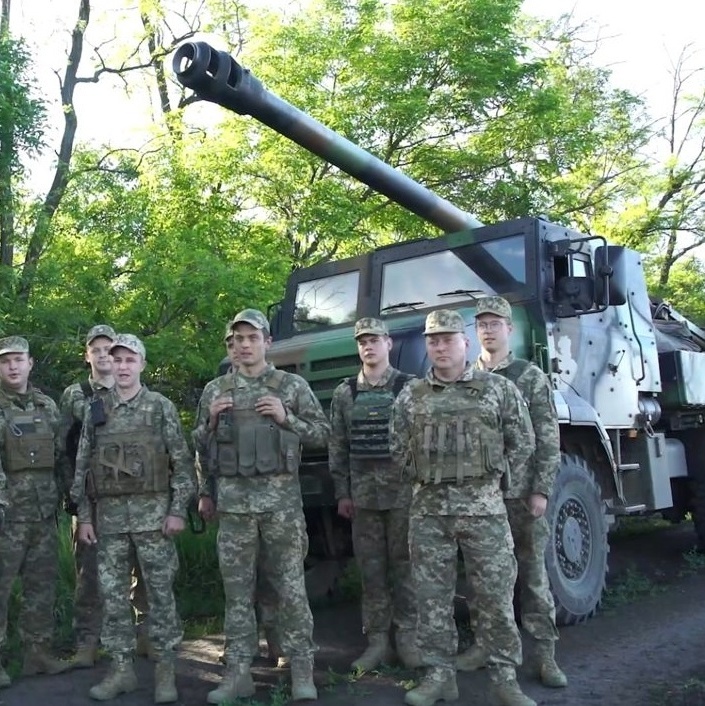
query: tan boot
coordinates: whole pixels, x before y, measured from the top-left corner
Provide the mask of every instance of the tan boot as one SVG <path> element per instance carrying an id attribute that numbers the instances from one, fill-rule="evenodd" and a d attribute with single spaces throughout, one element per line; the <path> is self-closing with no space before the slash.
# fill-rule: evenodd
<path id="1" fill-rule="evenodd" d="M 159 657 L 146 631 L 142 628 L 138 628 L 136 639 L 136 645 L 135 652 L 136 656 L 145 657 L 154 662 L 158 661 Z"/>
<path id="2" fill-rule="evenodd" d="M 175 703 L 178 699 L 178 694 L 175 679 L 175 655 L 169 655 L 167 656 L 162 656 L 155 666 L 155 680 L 154 703 L 156 704 Z"/>
<path id="3" fill-rule="evenodd" d="M 84 643 L 78 645 L 77 649 L 71 660 L 71 668 L 90 668 L 94 666 L 98 658 L 98 649 L 96 643 Z"/>
<path id="4" fill-rule="evenodd" d="M 432 706 L 438 701 L 457 701 L 459 697 L 455 673 L 452 669 L 431 668 L 418 686 L 405 694 L 404 702 L 410 706 Z"/>
<path id="5" fill-rule="evenodd" d="M 108 673 L 103 680 L 89 690 L 90 697 L 96 700 L 105 701 L 112 699 L 123 693 L 129 693 L 137 689 L 138 684 L 131 658 L 120 657 L 122 658 L 113 658 L 112 664 Z"/>
<path id="6" fill-rule="evenodd" d="M 23 676 L 31 676 L 43 673 L 53 675 L 68 671 L 72 666 L 71 662 L 59 659 L 52 654 L 47 646 L 40 643 L 25 648 L 22 673 Z"/>
<path id="7" fill-rule="evenodd" d="M 537 675 L 544 686 L 552 688 L 563 688 L 567 686 L 568 681 L 566 676 L 557 664 L 555 660 L 555 642 L 552 640 L 540 640 L 535 643 L 533 661 Z"/>
<path id="8" fill-rule="evenodd" d="M 312 700 L 316 700 L 318 696 L 316 688 L 313 679 L 313 657 L 306 655 L 296 655 L 291 660 L 291 695 L 292 701 Z"/>
<path id="9" fill-rule="evenodd" d="M 416 644 L 416 633 L 413 631 L 397 631 L 395 638 L 397 657 L 407 669 L 414 669 L 422 666 L 422 661 L 420 652 Z"/>
<path id="10" fill-rule="evenodd" d="M 498 704 L 502 706 L 537 706 L 535 701 L 523 693 L 516 679 L 500 682 L 493 684 L 493 693 Z"/>
<path id="11" fill-rule="evenodd" d="M 237 661 L 234 666 L 227 671 L 223 678 L 219 687 L 207 694 L 207 703 L 212 704 L 217 704 L 228 703 L 238 698 L 250 697 L 255 694 L 255 689 L 250 670 L 250 661 Z"/>
<path id="12" fill-rule="evenodd" d="M 388 634 L 384 633 L 373 633 L 368 635 L 368 647 L 351 665 L 353 670 L 369 671 L 379 666 L 380 664 L 390 662 L 393 658 L 394 654 L 390 642 Z"/>
<path id="13" fill-rule="evenodd" d="M 265 628 L 264 630 L 266 638 L 268 660 L 269 659 L 276 663 L 276 668 L 281 669 L 290 667 L 290 658 L 283 653 L 280 643 L 273 628 Z"/>
<path id="14" fill-rule="evenodd" d="M 456 662 L 456 668 L 460 671 L 476 671 L 485 668 L 488 656 L 486 652 L 476 643 L 466 651 L 458 655 Z"/>
<path id="15" fill-rule="evenodd" d="M 11 678 L 0 664 L 0 688 L 5 688 L 11 686 Z"/>

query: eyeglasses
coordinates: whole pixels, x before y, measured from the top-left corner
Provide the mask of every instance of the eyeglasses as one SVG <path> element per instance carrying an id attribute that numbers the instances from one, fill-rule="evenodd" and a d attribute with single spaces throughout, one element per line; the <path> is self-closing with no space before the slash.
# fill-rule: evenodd
<path id="1" fill-rule="evenodd" d="M 498 330 L 503 326 L 504 321 L 500 320 L 491 320 L 489 321 L 476 321 L 475 324 L 476 328 L 481 331 L 489 331 L 493 332 Z"/>

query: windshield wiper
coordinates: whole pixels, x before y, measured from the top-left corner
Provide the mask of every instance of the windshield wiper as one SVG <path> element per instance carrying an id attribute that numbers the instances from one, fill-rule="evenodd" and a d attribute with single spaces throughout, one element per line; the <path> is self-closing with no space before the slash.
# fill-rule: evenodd
<path id="1" fill-rule="evenodd" d="M 388 311 L 398 309 L 406 308 L 410 308 L 414 309 L 419 306 L 424 304 L 426 302 L 420 301 L 415 302 L 401 302 L 390 305 L 382 308 L 380 312 Z"/>
<path id="2" fill-rule="evenodd" d="M 474 301 L 482 297 L 488 296 L 487 293 L 482 290 L 476 289 L 458 289 L 450 291 L 438 293 L 435 295 L 439 297 L 454 296 L 458 296 L 462 295 L 471 297 Z"/>

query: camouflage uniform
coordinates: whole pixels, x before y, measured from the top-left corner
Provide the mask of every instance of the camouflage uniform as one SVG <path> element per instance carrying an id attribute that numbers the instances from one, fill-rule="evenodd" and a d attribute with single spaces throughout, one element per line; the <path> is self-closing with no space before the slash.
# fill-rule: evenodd
<path id="1" fill-rule="evenodd" d="M 378 453 L 369 458 L 351 451 L 351 439 L 352 415 L 355 402 L 350 381 L 343 381 L 334 392 L 330 409 L 331 437 L 329 444 L 329 464 L 334 483 L 336 500 L 352 498 L 355 510 L 352 528 L 355 557 L 361 573 L 362 583 L 362 619 L 364 632 L 368 635 L 388 634 L 393 622 L 398 634 L 411 634 L 415 630 L 416 614 L 408 547 L 409 506 L 411 501 L 411 485 L 388 455 L 388 429 L 385 429 L 387 459 Z M 356 393 L 383 391 L 391 395 L 405 380 L 396 369 L 389 366 L 376 385 L 369 384 L 361 369 L 355 381 Z M 356 327 L 356 338 L 365 332 L 364 324 L 374 319 L 361 319 Z"/>
<path id="2" fill-rule="evenodd" d="M 487 647 L 490 676 L 494 683 L 515 682 L 515 667 L 521 663 L 521 644 L 513 613 L 512 601 L 516 570 L 512 539 L 500 485 L 509 469 L 520 468 L 530 457 L 535 441 L 527 409 L 515 386 L 502 378 L 466 367 L 459 379 L 450 383 L 441 381 L 430 370 L 425 379 L 408 383 L 395 402 L 390 430 L 392 454 L 399 463 L 409 466 L 414 482 L 410 521 L 410 550 L 418 607 L 418 643 L 425 664 L 432 669 L 426 677 L 449 685 L 450 692 L 437 698 L 457 698 L 454 675 L 458 640 L 453 611 L 457 575 L 457 549 L 462 549 L 467 579 L 478 601 L 478 633 Z M 425 334 L 464 332 L 464 323 L 458 312 L 442 310 L 430 313 Z"/>
<path id="3" fill-rule="evenodd" d="M 288 472 L 256 472 L 253 467 L 251 475 L 222 475 L 225 439 L 221 436 L 229 426 L 236 434 L 241 422 L 221 418 L 215 433 L 209 430 L 209 409 L 214 399 L 232 394 L 235 412 L 253 413 L 254 402 L 266 394 L 281 398 L 287 415 L 283 426 L 260 425 L 270 429 L 276 427 L 298 437 L 302 444 L 318 447 L 325 446 L 329 433 L 329 425 L 319 403 L 304 380 L 296 375 L 277 371 L 270 363 L 258 377 L 248 377 L 237 371 L 219 377 L 207 384 L 200 399 L 194 436 L 197 452 L 197 468 L 200 496 L 209 496 L 211 492 L 207 481 L 211 475 L 217 477 L 217 507 L 219 515 L 218 552 L 226 599 L 226 609 L 224 630 L 226 637 L 226 658 L 228 665 L 249 663 L 257 651 L 258 641 L 253 601 L 257 560 L 260 546 L 266 551 L 266 560 L 259 568 L 268 574 L 277 592 L 277 623 L 283 654 L 310 658 L 315 649 L 312 638 L 313 622 L 304 584 L 303 560 L 307 550 L 304 518 L 298 476 L 298 450 L 284 456 Z"/>
<path id="4" fill-rule="evenodd" d="M 104 648 L 118 661 L 131 660 L 135 647 L 135 636 L 129 602 L 131 565 L 130 552 L 134 550 L 144 578 L 150 612 L 148 625 L 149 637 L 160 656 L 171 656 L 182 640 L 182 631 L 174 600 L 173 583 L 178 567 L 178 559 L 173 539 L 163 536 L 162 526 L 167 515 L 186 518 L 189 501 L 195 491 L 193 460 L 184 437 L 176 408 L 167 398 L 142 386 L 138 394 L 128 401 L 122 401 L 114 389 L 105 398 L 106 425 L 93 427 L 89 417 L 85 419 L 78 451 L 72 497 L 79 505 L 79 523 L 92 523 L 93 510 L 85 491 L 88 480 L 96 486 L 95 516 L 96 520 L 98 576 L 103 599 L 103 617 L 101 639 Z M 146 449 L 145 428 L 157 442 L 161 448 Z M 162 480 L 145 491 L 145 480 L 151 475 L 160 475 Z M 122 435 L 121 448 L 112 443 L 112 461 L 109 435 Z M 148 458 L 154 462 L 150 473 L 146 468 Z M 135 440 L 134 447 L 129 444 L 130 436 Z"/>

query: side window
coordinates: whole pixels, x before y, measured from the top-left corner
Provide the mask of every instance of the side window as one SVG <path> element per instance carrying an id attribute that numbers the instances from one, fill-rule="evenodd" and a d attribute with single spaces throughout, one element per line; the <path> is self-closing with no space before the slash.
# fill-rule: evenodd
<path id="1" fill-rule="evenodd" d="M 306 331 L 355 321 L 357 317 L 357 305 L 359 282 L 359 271 L 353 271 L 329 277 L 303 282 L 297 286 L 293 325 L 294 331 Z"/>

